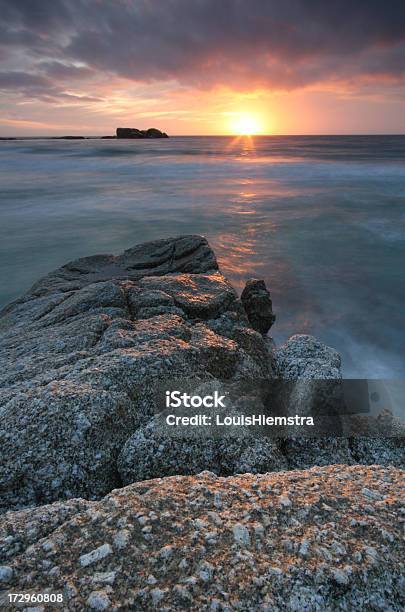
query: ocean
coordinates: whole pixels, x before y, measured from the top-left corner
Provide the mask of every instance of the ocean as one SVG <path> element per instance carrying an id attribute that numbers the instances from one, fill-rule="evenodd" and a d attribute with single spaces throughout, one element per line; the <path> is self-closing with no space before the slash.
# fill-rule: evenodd
<path id="1" fill-rule="evenodd" d="M 358 378 L 405 378 L 405 136 L 292 137 L 271 136 L 267 137 L 173 137 L 167 140 L 96 140 L 70 141 L 42 139 L 0 142 L 0 303 L 1 307 L 27 290 L 39 277 L 74 258 L 99 253 L 117 253 L 139 242 L 188 233 L 205 234 L 216 253 L 221 269 L 240 292 L 249 277 L 264 278 L 270 290 L 277 319 L 271 331 L 277 345 L 294 333 L 312 333 L 342 353 L 344 376 Z"/>

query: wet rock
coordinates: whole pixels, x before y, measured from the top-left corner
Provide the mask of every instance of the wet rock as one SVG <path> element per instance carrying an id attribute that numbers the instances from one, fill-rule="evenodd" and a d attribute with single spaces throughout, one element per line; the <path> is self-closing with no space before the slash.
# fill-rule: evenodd
<path id="1" fill-rule="evenodd" d="M 272 310 L 272 302 L 264 281 L 255 279 L 250 279 L 246 284 L 241 296 L 241 300 L 247 315 L 250 323 L 255 330 L 262 334 L 267 334 L 274 322 L 276 318 Z"/>

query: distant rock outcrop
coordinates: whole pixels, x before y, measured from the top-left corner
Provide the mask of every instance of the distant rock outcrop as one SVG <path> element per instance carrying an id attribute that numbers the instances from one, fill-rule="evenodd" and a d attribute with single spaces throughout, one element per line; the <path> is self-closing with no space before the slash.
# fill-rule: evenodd
<path id="1" fill-rule="evenodd" d="M 163 132 L 156 128 L 150 128 L 146 130 L 140 130 L 136 128 L 116 128 L 116 137 L 123 139 L 136 139 L 159 138 L 168 138 L 167 133 Z"/>

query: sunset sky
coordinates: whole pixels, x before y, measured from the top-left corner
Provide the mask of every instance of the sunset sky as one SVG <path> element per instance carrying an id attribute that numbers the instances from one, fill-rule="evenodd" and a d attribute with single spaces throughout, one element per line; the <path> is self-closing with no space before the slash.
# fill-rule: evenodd
<path id="1" fill-rule="evenodd" d="M 399 0 L 0 0 L 0 136 L 81 134 L 88 135 L 113 134 L 117 125 L 144 128 L 154 126 L 173 134 L 216 134 L 239 133 L 246 125 L 253 132 L 274 134 L 405 133 L 405 1 Z"/>

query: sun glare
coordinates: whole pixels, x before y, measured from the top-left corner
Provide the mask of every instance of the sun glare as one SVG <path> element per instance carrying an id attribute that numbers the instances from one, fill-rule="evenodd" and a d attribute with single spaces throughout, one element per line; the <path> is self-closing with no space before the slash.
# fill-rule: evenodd
<path id="1" fill-rule="evenodd" d="M 244 135 L 248 136 L 260 133 L 262 131 L 260 121 L 256 115 L 248 113 L 240 113 L 233 118 L 231 122 L 231 129 L 234 134 L 239 135 Z"/>

